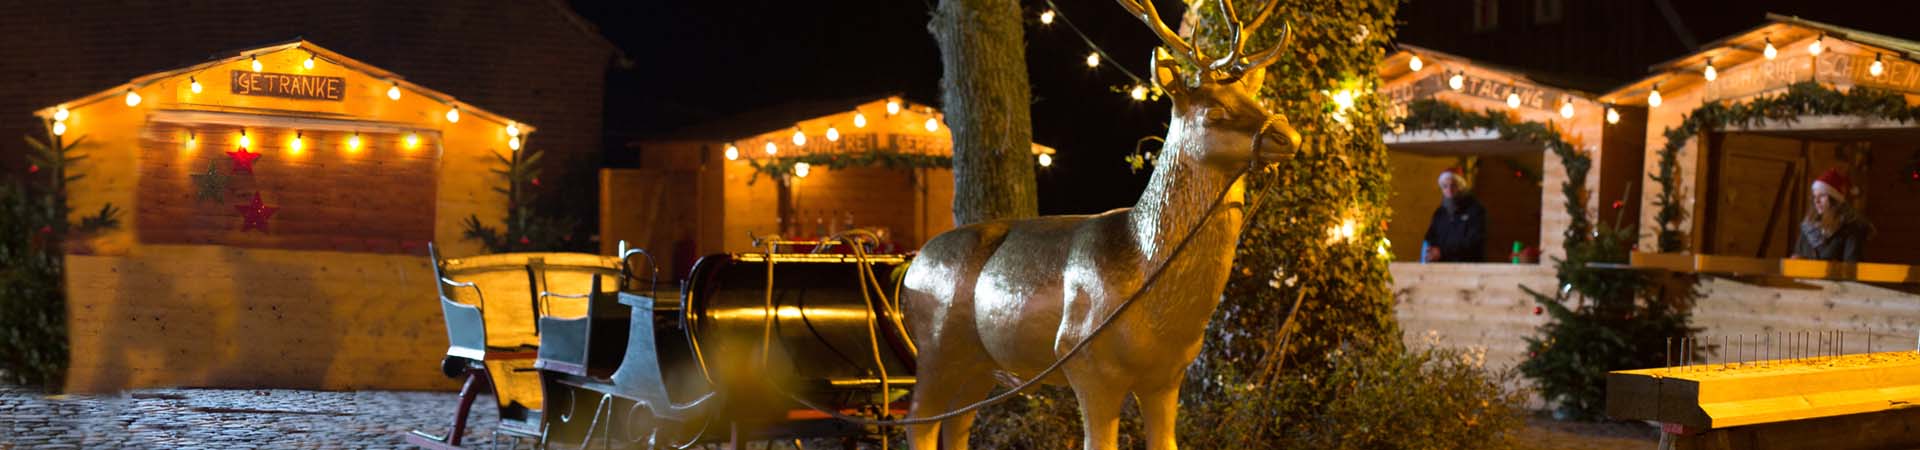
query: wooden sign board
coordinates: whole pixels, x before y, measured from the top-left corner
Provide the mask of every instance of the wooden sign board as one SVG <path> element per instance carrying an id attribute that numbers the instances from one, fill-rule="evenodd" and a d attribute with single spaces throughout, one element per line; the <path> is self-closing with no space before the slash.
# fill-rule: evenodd
<path id="1" fill-rule="evenodd" d="M 1704 97 L 1708 101 L 1745 97 L 1784 88 L 1798 82 L 1813 80 L 1828 84 L 1867 86 L 1911 94 L 1920 93 L 1920 66 L 1897 58 L 1883 58 L 1883 75 L 1875 76 L 1869 71 L 1875 56 L 1828 51 L 1816 57 L 1782 57 L 1771 60 L 1762 60 L 1721 71 L 1715 82 L 1707 83 Z"/>
<path id="2" fill-rule="evenodd" d="M 341 77 L 320 76 L 234 70 L 230 74 L 232 93 L 240 95 L 277 97 L 294 99 L 343 101 L 346 81 Z"/>
<path id="3" fill-rule="evenodd" d="M 1515 83 L 1485 78 L 1462 72 L 1462 88 L 1455 91 L 1448 86 L 1448 79 L 1453 75 L 1443 71 L 1429 71 L 1429 75 L 1414 82 L 1387 90 L 1383 94 L 1387 96 L 1397 113 L 1404 113 L 1405 105 L 1415 100 L 1433 97 L 1442 92 L 1451 91 L 1503 103 L 1507 101 L 1508 94 L 1517 94 L 1522 107 L 1550 111 L 1557 110 L 1560 100 L 1566 93 L 1535 85 Z"/>

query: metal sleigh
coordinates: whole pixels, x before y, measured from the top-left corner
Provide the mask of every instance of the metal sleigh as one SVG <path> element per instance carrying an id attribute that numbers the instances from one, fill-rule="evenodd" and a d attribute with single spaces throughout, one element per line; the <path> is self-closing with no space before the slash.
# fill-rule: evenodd
<path id="1" fill-rule="evenodd" d="M 658 269 L 644 279 L 632 273 L 635 256 L 653 262 L 645 250 L 622 250 L 619 257 L 568 253 L 519 253 L 446 260 L 433 255 L 450 345 L 441 367 L 451 377 L 466 378 L 450 431 L 443 436 L 415 430 L 405 436 L 408 443 L 431 449 L 460 449 L 470 406 L 482 391 L 493 391 L 501 420 L 493 434 L 495 443 L 528 441 L 536 447 L 621 448 L 684 448 L 700 444 L 835 437 L 850 448 L 861 441 L 883 440 L 885 430 L 835 419 L 821 409 L 844 415 L 884 418 L 904 416 L 904 398 L 913 385 L 914 351 L 884 288 L 898 286 L 885 277 L 908 262 L 903 255 L 764 253 L 717 254 L 697 261 L 678 295 L 661 296 L 652 286 Z M 770 248 L 794 244 L 835 245 L 842 241 L 770 242 Z"/>

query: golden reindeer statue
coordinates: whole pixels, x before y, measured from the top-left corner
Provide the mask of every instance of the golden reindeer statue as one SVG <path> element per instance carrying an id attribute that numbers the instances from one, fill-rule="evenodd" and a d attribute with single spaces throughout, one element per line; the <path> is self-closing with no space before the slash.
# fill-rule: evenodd
<path id="1" fill-rule="evenodd" d="M 1228 0 L 1219 0 L 1233 33 L 1226 56 L 1209 60 L 1166 25 L 1150 4 L 1123 0 L 1119 3 L 1150 27 L 1167 48 L 1153 60 L 1154 81 L 1173 99 L 1170 127 L 1149 184 L 1136 206 L 1093 215 L 1057 216 L 978 223 L 943 233 L 926 244 L 907 272 L 903 302 L 909 332 L 918 346 L 917 377 L 909 418 L 938 417 L 986 397 L 999 377 L 1030 380 L 1058 361 L 1062 370 L 1039 381 L 1072 386 L 1083 413 L 1085 450 L 1115 449 L 1119 415 L 1126 395 L 1136 395 L 1145 420 L 1148 449 L 1174 450 L 1179 387 L 1185 370 L 1200 350 L 1204 329 L 1223 292 L 1244 218 L 1238 200 L 1243 198 L 1242 169 L 1290 156 L 1301 137 L 1279 116 L 1268 113 L 1253 97 L 1262 82 L 1264 67 L 1278 59 L 1288 39 L 1270 49 L 1242 55 L 1242 38 L 1252 33 L 1276 7 L 1269 3 L 1250 24 L 1241 23 Z M 970 411 L 934 423 L 908 426 L 908 438 L 914 450 L 965 450 L 974 414 Z M 1090 338 L 1079 355 L 1071 351 Z M 1219 206 L 1221 196 L 1235 201 Z"/>

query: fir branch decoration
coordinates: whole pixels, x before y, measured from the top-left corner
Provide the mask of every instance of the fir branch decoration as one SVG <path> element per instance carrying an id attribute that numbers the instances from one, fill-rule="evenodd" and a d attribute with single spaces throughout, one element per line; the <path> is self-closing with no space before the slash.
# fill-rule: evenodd
<path id="1" fill-rule="evenodd" d="M 65 244 L 70 237 L 82 241 L 86 235 L 118 227 L 120 211 L 111 204 L 104 204 L 97 213 L 80 217 L 80 224 L 68 223 L 67 185 L 84 177 L 71 171 L 72 164 L 87 158 L 78 151 L 84 148 L 85 136 L 67 140 L 51 132 L 50 120 L 45 140 L 28 137 L 30 167 L 27 183 L 12 177 L 0 186 L 0 382 L 58 391 L 64 381 L 69 352 L 64 275 Z"/>
<path id="2" fill-rule="evenodd" d="M 507 187 L 495 187 L 494 190 L 506 196 L 508 215 L 503 219 L 504 227 L 498 228 L 484 224 L 476 214 L 464 219 L 464 238 L 478 241 L 491 253 L 538 251 L 558 251 L 572 247 L 571 231 L 575 228 L 577 219 L 539 215 L 535 208 L 539 193 L 533 189 L 539 186 L 541 151 L 528 149 L 514 152 L 509 156 L 494 155 L 503 167 L 490 170 L 508 180 Z"/>

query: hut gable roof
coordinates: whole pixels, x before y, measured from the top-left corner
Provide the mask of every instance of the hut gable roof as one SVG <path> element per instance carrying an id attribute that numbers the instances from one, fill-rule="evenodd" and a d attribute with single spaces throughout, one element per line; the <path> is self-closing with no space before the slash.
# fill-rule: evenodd
<path id="1" fill-rule="evenodd" d="M 1703 45 L 1697 51 L 1648 67 L 1650 75 L 1615 88 L 1600 97 L 1601 101 L 1609 103 L 1643 104 L 1648 91 L 1657 83 L 1662 84 L 1662 92 L 1700 86 L 1705 80 L 1701 72 L 1710 60 L 1719 72 L 1764 59 L 1763 50 L 1769 40 L 1783 53 L 1789 46 L 1819 37 L 1831 40 L 1840 40 L 1897 59 L 1920 62 L 1920 42 L 1888 36 L 1790 16 L 1770 13 L 1765 16 L 1766 23 Z"/>

